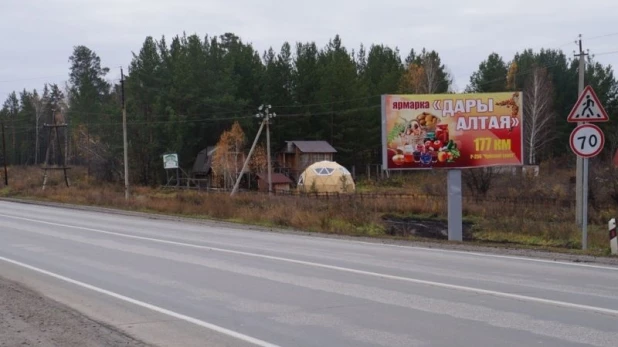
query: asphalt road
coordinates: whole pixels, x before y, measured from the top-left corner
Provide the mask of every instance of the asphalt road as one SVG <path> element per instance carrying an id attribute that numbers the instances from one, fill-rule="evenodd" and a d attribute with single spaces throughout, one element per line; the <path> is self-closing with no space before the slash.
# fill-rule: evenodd
<path id="1" fill-rule="evenodd" d="M 164 345 L 191 346 L 496 346 L 618 346 L 618 267 L 548 261 L 413 247 L 406 247 L 207 226 L 199 223 L 178 222 L 5 202 L 0 202 L 0 275 L 22 282 L 92 316 L 146 341 Z"/>

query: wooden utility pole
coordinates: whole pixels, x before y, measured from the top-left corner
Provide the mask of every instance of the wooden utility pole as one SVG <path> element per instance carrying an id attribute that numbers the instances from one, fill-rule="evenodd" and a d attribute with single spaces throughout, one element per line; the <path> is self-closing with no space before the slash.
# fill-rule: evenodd
<path id="1" fill-rule="evenodd" d="M 276 113 L 269 113 L 273 106 L 269 105 L 261 105 L 258 109 L 259 111 L 256 117 L 264 119 L 266 126 L 267 134 L 266 132 L 267 146 L 267 170 L 268 190 L 270 196 L 272 193 L 272 168 L 271 161 L 270 130 L 269 125 L 272 118 L 276 117 Z"/>
<path id="2" fill-rule="evenodd" d="M 270 127 L 269 129 L 270 122 L 270 118 L 269 120 L 268 117 L 265 119 L 266 123 L 266 127 L 267 149 L 267 166 L 268 170 L 267 175 L 268 185 L 268 189 L 269 195 L 272 194 L 272 174 L 271 155 L 270 134 Z"/>
<path id="3" fill-rule="evenodd" d="M 121 66 L 121 84 L 122 106 L 123 132 L 124 161 L 124 167 L 125 189 L 125 199 L 128 200 L 130 195 L 129 190 L 129 177 L 128 154 L 127 135 L 126 112 L 125 98 L 124 85 L 124 76 L 123 71 Z"/>
<path id="4" fill-rule="evenodd" d="M 8 176 L 7 163 L 6 152 L 5 135 L 5 131 L 4 122 L 1 123 L 2 129 L 2 143 L 3 157 L 4 175 L 5 185 L 8 186 Z"/>
<path id="5" fill-rule="evenodd" d="M 62 153 L 62 149 L 58 132 L 58 128 L 62 128 L 69 129 L 66 123 L 61 124 L 57 124 L 55 114 L 55 110 L 52 110 L 52 124 L 44 124 L 44 127 L 50 129 L 49 132 L 48 146 L 46 152 L 45 162 L 42 169 L 44 170 L 43 186 L 42 189 L 44 190 L 46 186 L 48 177 L 48 170 L 63 170 L 65 183 L 68 188 L 70 186 L 67 171 L 71 167 L 67 167 L 66 158 Z M 62 166 L 49 166 L 50 149 L 52 148 L 53 144 L 54 136 L 56 139 L 57 145 L 57 149 L 60 153 L 59 152 L 60 156 L 54 154 L 55 160 L 59 158 L 62 162 Z M 67 136 L 65 136 L 65 149 L 66 147 Z M 52 130 L 55 133 L 52 136 Z"/>

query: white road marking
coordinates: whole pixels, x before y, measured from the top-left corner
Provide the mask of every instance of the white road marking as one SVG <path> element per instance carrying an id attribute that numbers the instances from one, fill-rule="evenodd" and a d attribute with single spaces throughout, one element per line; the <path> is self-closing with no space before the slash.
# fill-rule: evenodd
<path id="1" fill-rule="evenodd" d="M 42 269 L 17 261 L 0 256 L 0 260 L 52 277 L 81 287 L 133 304 L 194 324 L 234 338 L 262 347 L 280 347 L 277 345 L 264 341 L 210 323 L 194 318 L 172 311 L 113 292 L 85 283 Z"/>
<path id="2" fill-rule="evenodd" d="M 372 245 L 376 245 L 399 248 L 415 249 L 432 252 L 436 252 L 451 253 L 483 257 L 498 258 L 542 263 L 572 266 L 618 271 L 618 267 L 578 263 L 541 259 L 519 256 L 512 256 L 492 254 L 488 254 L 469 251 L 463 251 L 447 249 L 434 248 L 415 246 L 384 244 L 380 244 L 369 242 L 352 240 L 351 242 Z"/>
<path id="3" fill-rule="evenodd" d="M 470 251 L 464 251 L 448 249 L 435 248 L 418 246 L 404 245 L 398 245 L 383 243 L 372 242 L 353 240 L 347 240 L 343 241 L 338 239 L 327 239 L 337 242 L 354 243 L 375 246 L 381 246 L 397 248 L 412 249 L 416 249 L 424 251 L 434 252 L 451 253 L 473 256 L 515 260 L 522 261 L 526 261 L 550 264 L 570 266 L 590 268 L 615 271 L 618 271 L 618 266 L 608 266 L 561 261 L 543 259 L 521 256 L 511 256 L 486 253 L 482 253 Z M 102 213 L 112 213 L 125 212 L 122 210 L 111 208 L 105 208 L 106 212 Z M 122 214 L 120 215 L 127 217 L 150 218 L 156 219 L 157 214 L 153 214 L 154 217 L 133 216 Z M 297 235 L 293 235 L 313 240 L 320 236 Z M 81 209 L 76 209 L 81 212 L 86 213 L 100 213 L 96 211 L 89 211 Z M 45 207 L 65 209 L 72 207 L 46 206 Z M 4 215 L 0 215 L 3 216 L 17 218 L 12 216 Z M 25 203 L 23 202 L 11 202 L 9 203 Z M 226 226 L 224 227 L 234 229 L 231 227 Z"/>
<path id="4" fill-rule="evenodd" d="M 496 291 L 425 280 L 360 270 L 318 263 L 287 258 L 220 248 L 199 245 L 153 238 L 126 234 L 90 228 L 50 222 L 27 218 L 0 214 L 0 216 L 43 224 L 58 226 L 95 232 L 98 233 L 158 243 L 213 251 L 279 261 L 345 272 L 412 283 L 481 294 L 510 299 L 553 305 L 568 308 L 595 312 L 614 316 L 618 316 L 618 310 L 554 300 Z"/>

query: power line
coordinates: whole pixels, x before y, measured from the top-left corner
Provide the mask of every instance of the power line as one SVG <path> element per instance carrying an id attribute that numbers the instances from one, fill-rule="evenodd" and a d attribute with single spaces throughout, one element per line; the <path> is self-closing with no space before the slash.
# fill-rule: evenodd
<path id="1" fill-rule="evenodd" d="M 596 56 L 609 55 L 613 54 L 617 54 L 618 52 L 618 50 L 614 51 L 610 51 L 598 53 L 595 53 L 592 55 Z"/>
<path id="2" fill-rule="evenodd" d="M 612 33 L 600 35 L 587 38 L 585 39 L 588 40 L 592 40 L 602 38 L 614 36 L 617 36 L 618 34 L 618 32 L 614 32 L 616 33 Z"/>
<path id="3" fill-rule="evenodd" d="M 127 122 L 127 125 L 154 125 L 161 124 L 184 123 L 197 123 L 220 122 L 227 121 L 252 119 L 256 117 L 253 115 L 248 115 L 242 116 L 220 118 L 194 119 L 163 120 L 155 121 L 137 121 Z M 334 111 L 314 112 L 283 114 L 277 114 L 277 118 L 311 117 L 333 115 L 344 115 L 362 111 L 372 110 L 381 107 L 381 103 L 375 105 L 367 106 Z M 88 122 L 87 124 L 91 126 L 112 126 L 121 125 L 123 122 Z M 16 127 L 8 127 L 6 128 L 29 131 L 31 127 L 24 127 L 20 126 Z M 112 114 L 108 114 L 106 115 L 113 116 Z"/>
<path id="4" fill-rule="evenodd" d="M 62 74 L 64 75 L 47 76 L 39 77 L 24 78 L 9 80 L 1 80 L 0 83 L 6 83 L 23 81 L 30 80 L 46 79 L 51 78 L 62 77 L 66 77 L 66 74 Z"/>
<path id="5" fill-rule="evenodd" d="M 315 113 L 309 112 L 304 113 L 286 114 L 278 114 L 276 118 L 295 117 L 304 117 L 319 116 L 334 115 L 332 114 L 339 115 L 343 115 L 357 112 L 362 111 L 370 110 L 376 108 L 381 108 L 381 103 L 379 104 L 356 108 L 347 109 L 343 110 L 331 111 L 327 111 Z"/>
<path id="6" fill-rule="evenodd" d="M 154 125 L 159 124 L 182 123 L 197 123 L 218 122 L 234 120 L 250 119 L 255 117 L 248 115 L 246 116 L 233 117 L 221 118 L 195 119 L 162 120 L 160 121 L 137 121 L 127 122 L 127 125 Z M 83 122 L 79 125 L 100 126 L 114 126 L 121 125 L 123 122 Z M 24 127 L 15 127 L 15 129 L 28 129 L 30 128 Z M 114 114 L 109 116 L 115 116 Z"/>
<path id="7" fill-rule="evenodd" d="M 332 105 L 350 102 L 357 101 L 362 101 L 367 100 L 373 98 L 379 97 L 383 94 L 376 94 L 378 95 L 373 95 L 369 96 L 356 98 L 330 102 L 323 103 L 319 103 L 294 105 L 281 105 L 273 106 L 273 108 L 299 108 L 304 107 L 323 106 Z"/>

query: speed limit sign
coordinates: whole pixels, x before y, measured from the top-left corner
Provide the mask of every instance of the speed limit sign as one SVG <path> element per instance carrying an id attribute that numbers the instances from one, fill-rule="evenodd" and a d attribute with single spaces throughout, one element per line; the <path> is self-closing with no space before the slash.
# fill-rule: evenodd
<path id="1" fill-rule="evenodd" d="M 585 158 L 590 158 L 599 154 L 603 148 L 605 140 L 602 130 L 597 126 L 593 124 L 584 124 L 576 127 L 572 132 L 570 136 L 570 146 L 574 153 L 579 156 Z"/>

